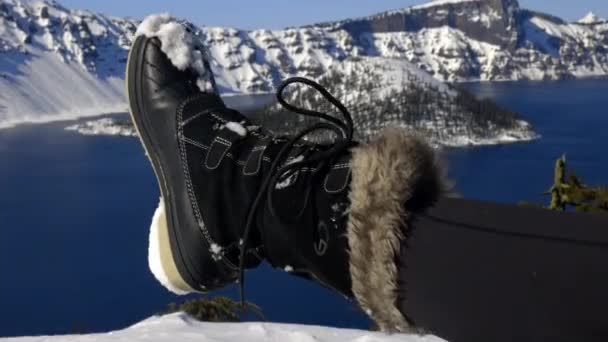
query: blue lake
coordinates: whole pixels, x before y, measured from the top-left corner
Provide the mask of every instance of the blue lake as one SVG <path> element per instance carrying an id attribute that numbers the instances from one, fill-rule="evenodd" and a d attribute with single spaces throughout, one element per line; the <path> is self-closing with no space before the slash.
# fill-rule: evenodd
<path id="1" fill-rule="evenodd" d="M 118 137 L 86 137 L 64 130 L 65 122 L 41 125 L 29 125 L 0 131 L 0 336 L 51 334 L 101 331 L 125 327 L 165 309 L 168 303 L 182 299 L 169 294 L 153 279 L 147 268 L 147 245 L 149 222 L 160 197 L 153 174 L 137 139 Z M 522 200 L 538 202 L 547 200 L 540 195 L 551 183 L 554 159 L 566 152 L 570 164 L 590 184 L 608 184 L 608 154 L 604 148 L 608 138 L 608 79 L 585 80 L 550 82 L 476 83 L 465 86 L 482 96 L 491 97 L 503 105 L 515 110 L 534 125 L 543 138 L 531 143 L 449 150 L 444 152 L 450 178 L 456 183 L 456 190 L 466 197 L 512 203 Z M 248 273 L 247 298 L 260 305 L 270 321 L 366 328 L 370 326 L 368 320 L 342 298 L 314 284 L 265 267 Z M 216 293 L 238 298 L 235 287 Z"/>

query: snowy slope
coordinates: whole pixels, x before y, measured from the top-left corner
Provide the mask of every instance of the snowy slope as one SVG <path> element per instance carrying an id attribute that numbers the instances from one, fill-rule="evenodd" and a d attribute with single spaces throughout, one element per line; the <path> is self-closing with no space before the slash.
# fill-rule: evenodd
<path id="1" fill-rule="evenodd" d="M 388 125 L 394 125 L 412 128 L 423 134 L 434 144 L 444 146 L 486 145 L 531 140 L 537 138 L 530 125 L 519 119 L 515 113 L 496 107 L 483 111 L 478 110 L 483 107 L 480 102 L 448 84 L 441 82 L 407 62 L 402 60 L 376 57 L 361 57 L 346 60 L 334 66 L 332 70 L 320 77 L 318 81 L 323 85 L 347 107 L 352 114 L 356 130 L 355 137 L 362 142 L 374 137 L 379 130 Z M 276 102 L 253 117 L 265 127 L 276 132 L 295 132 L 301 130 L 303 125 L 312 123 L 295 114 L 286 111 Z M 337 111 L 322 96 L 311 88 L 292 86 L 286 98 L 292 104 L 304 108 L 312 108 L 318 111 L 332 113 Z"/>
<path id="2" fill-rule="evenodd" d="M 16 74 L 0 76 L 0 128 L 23 122 L 43 122 L 51 119 L 56 120 L 106 113 L 123 112 L 127 109 L 124 97 L 124 80 L 120 77 L 109 77 L 102 79 L 83 69 L 78 65 L 61 61 L 58 56 L 48 52 L 40 51 L 30 51 L 31 59 L 18 67 Z"/>
<path id="3" fill-rule="evenodd" d="M 53 1 L 39 1 L 25 2 L 10 0 L 0 0 L 0 128 L 23 122 L 36 122 L 122 111 L 126 109 L 124 95 L 124 67 L 131 38 L 135 25 L 131 20 L 107 17 L 84 11 L 69 11 Z"/>
<path id="4" fill-rule="evenodd" d="M 363 331 L 327 328 L 323 327 L 279 324 L 253 323 L 206 323 L 198 322 L 183 314 L 173 314 L 168 316 L 151 318 L 124 330 L 103 334 L 44 337 L 29 337 L 4 340 L 12 342 L 104 342 L 134 341 L 151 342 L 245 342 L 442 342 L 443 340 L 432 336 L 388 335 Z"/>

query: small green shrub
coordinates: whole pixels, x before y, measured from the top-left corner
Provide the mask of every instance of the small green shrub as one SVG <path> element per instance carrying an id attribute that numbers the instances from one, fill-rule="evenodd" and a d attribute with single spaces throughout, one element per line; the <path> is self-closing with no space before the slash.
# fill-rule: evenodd
<path id="1" fill-rule="evenodd" d="M 251 312 L 260 319 L 265 320 L 265 318 L 260 307 L 250 302 L 246 302 L 244 307 L 238 302 L 223 296 L 211 298 L 205 296 L 201 298 L 189 300 L 179 304 L 175 303 L 169 304 L 166 314 L 178 312 L 185 312 L 197 320 L 207 322 L 241 322 L 244 316 L 247 312 Z"/>

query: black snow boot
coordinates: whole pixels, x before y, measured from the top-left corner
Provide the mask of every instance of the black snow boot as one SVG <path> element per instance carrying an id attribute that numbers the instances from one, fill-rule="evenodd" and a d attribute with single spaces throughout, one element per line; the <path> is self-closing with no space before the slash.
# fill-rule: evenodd
<path id="1" fill-rule="evenodd" d="M 203 292 L 222 287 L 238 279 L 239 255 L 239 244 L 251 196 L 259 187 L 259 173 L 262 156 L 258 137 L 247 133 L 247 120 L 237 112 L 227 109 L 218 95 L 205 53 L 184 25 L 178 24 L 169 16 L 147 18 L 140 28 L 140 32 L 131 48 L 127 71 L 127 89 L 132 119 L 157 177 L 162 197 L 151 227 L 149 258 L 150 268 L 160 282 L 174 293 Z M 252 234 L 251 248 L 247 249 L 245 267 L 256 267 L 263 258 L 259 252 L 259 238 Z M 185 50 L 190 64 L 180 65 Z M 167 39 L 166 31 L 174 32 L 172 39 Z M 169 48 L 181 52 L 181 57 Z"/>
<path id="2" fill-rule="evenodd" d="M 433 203 L 441 191 L 440 173 L 432 149 L 417 136 L 404 129 L 385 129 L 372 143 L 360 144 L 353 141 L 353 121 L 347 109 L 321 86 L 307 79 L 294 78 L 283 83 L 278 92 L 279 102 L 287 109 L 297 114 L 318 119 L 316 123 L 292 137 L 276 137 L 250 123 L 246 117 L 226 107 L 218 95 L 210 66 L 203 47 L 197 47 L 192 33 L 168 16 L 146 18 L 131 50 L 127 72 L 127 87 L 133 120 L 159 181 L 162 199 L 153 221 L 150 242 L 150 266 L 157 279 L 175 293 L 211 290 L 239 280 L 244 289 L 244 269 L 255 267 L 265 258 L 274 266 L 315 281 L 357 301 L 383 331 L 405 331 L 410 326 L 398 308 L 398 256 L 409 222 Z M 289 105 L 283 98 L 284 89 L 295 83 L 312 87 L 337 108 L 340 115 L 334 116 Z M 323 143 L 311 143 L 307 136 L 323 131 L 329 133 L 330 139 Z"/>

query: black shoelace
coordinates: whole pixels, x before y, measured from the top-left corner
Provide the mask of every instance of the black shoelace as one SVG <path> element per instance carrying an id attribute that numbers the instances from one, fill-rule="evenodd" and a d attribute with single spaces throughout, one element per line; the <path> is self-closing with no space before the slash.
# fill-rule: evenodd
<path id="1" fill-rule="evenodd" d="M 290 177 L 300 169 L 315 164 L 320 165 L 319 170 L 331 160 L 339 156 L 351 146 L 354 132 L 352 117 L 344 105 L 322 86 L 314 81 L 299 77 L 294 77 L 283 82 L 277 91 L 277 100 L 287 110 L 303 116 L 317 118 L 323 120 L 303 130 L 288 140 L 278 153 L 261 185 L 249 210 L 245 227 L 242 238 L 239 244 L 240 251 L 239 268 L 239 277 L 241 304 L 245 308 L 245 259 L 248 239 L 258 210 L 264 196 L 266 195 L 269 208 L 272 215 L 278 217 L 272 201 L 272 191 L 280 180 Z M 304 84 L 316 90 L 327 100 L 338 109 L 344 120 L 339 119 L 328 114 L 308 109 L 296 107 L 286 102 L 283 93 L 288 86 L 297 83 Z M 337 138 L 324 150 L 314 154 L 307 158 L 290 163 L 286 162 L 296 143 L 308 135 L 320 131 L 326 131 L 333 132 Z M 311 187 L 307 186 L 304 202 L 307 203 L 311 192 Z"/>

